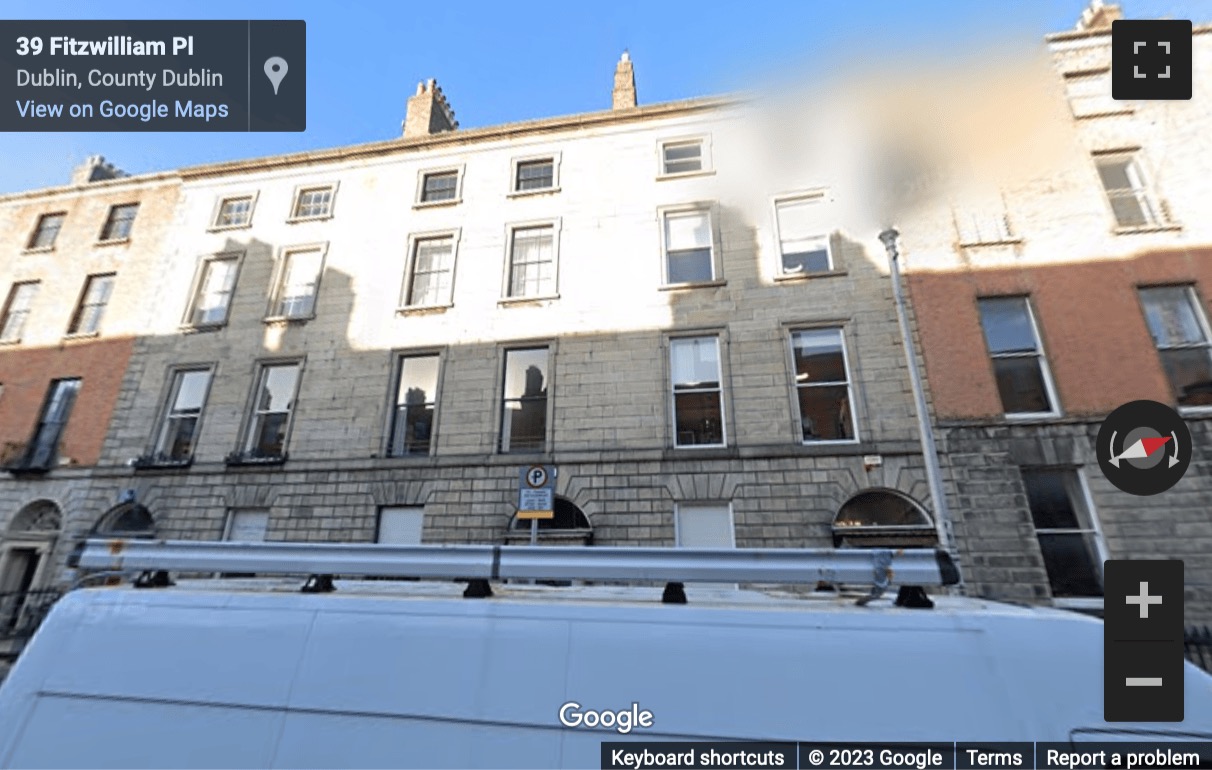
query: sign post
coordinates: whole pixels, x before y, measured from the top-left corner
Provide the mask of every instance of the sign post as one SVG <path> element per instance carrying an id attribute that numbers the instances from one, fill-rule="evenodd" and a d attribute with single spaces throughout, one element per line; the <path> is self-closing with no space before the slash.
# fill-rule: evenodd
<path id="1" fill-rule="evenodd" d="M 532 465 L 520 469 L 519 482 L 519 502 L 517 515 L 519 519 L 529 519 L 531 523 L 531 545 L 537 545 L 538 519 L 554 519 L 554 489 L 556 473 L 554 466 Z"/>

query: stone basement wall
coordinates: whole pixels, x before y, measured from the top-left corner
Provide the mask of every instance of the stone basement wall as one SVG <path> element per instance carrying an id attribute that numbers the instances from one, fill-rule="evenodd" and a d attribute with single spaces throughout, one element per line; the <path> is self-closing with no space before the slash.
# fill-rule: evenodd
<path id="1" fill-rule="evenodd" d="M 78 536 L 128 488 L 137 489 L 138 499 L 154 513 L 162 537 L 213 540 L 221 538 L 229 508 L 258 507 L 270 509 L 269 541 L 373 542 L 379 505 L 425 505 L 424 543 L 500 543 L 516 507 L 518 470 L 529 458 L 497 456 L 486 462 L 435 465 L 430 459 L 321 463 L 294 461 L 275 469 L 226 469 L 98 475 L 74 483 L 69 507 L 89 512 L 70 516 L 66 536 Z M 674 505 L 679 502 L 733 503 L 737 547 L 832 547 L 831 521 L 844 501 L 864 488 L 892 488 L 929 504 L 920 456 L 885 454 L 882 465 L 865 471 L 861 455 L 822 456 L 573 462 L 555 461 L 559 469 L 557 493 L 575 502 L 590 519 L 598 545 L 674 545 Z M 61 567 L 71 546 L 62 542 L 56 550 Z"/>
<path id="2" fill-rule="evenodd" d="M 1185 612 L 1187 625 L 1212 623 L 1212 420 L 1186 419 L 1193 438 L 1194 458 L 1184 478 L 1172 489 L 1155 497 L 1137 497 L 1118 490 L 1105 479 L 1098 465 L 1094 448 L 1099 422 L 1050 423 L 1045 425 L 951 426 L 939 430 L 945 477 L 970 594 L 992 598 L 1050 604 L 1051 594 L 1019 470 L 1020 466 L 1079 467 L 1087 482 L 1109 554 L 1112 559 L 1183 559 L 1185 564 Z"/>

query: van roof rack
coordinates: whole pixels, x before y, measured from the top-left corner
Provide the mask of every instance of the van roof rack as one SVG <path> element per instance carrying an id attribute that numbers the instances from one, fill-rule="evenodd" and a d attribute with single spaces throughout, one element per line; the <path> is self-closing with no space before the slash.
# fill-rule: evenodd
<path id="1" fill-rule="evenodd" d="M 393 545 L 379 544 L 201 541 L 130 539 L 89 539 L 79 543 L 68 564 L 76 568 L 140 574 L 135 583 L 140 587 L 165 587 L 171 584 L 167 572 L 204 573 L 232 573 L 309 576 L 302 590 L 312 594 L 335 590 L 332 580 L 335 575 L 468 581 L 465 598 L 492 597 L 491 580 L 666 582 L 663 603 L 686 603 L 683 583 L 850 584 L 871 585 L 871 593 L 857 602 L 865 605 L 892 585 L 900 586 L 898 606 L 932 607 L 921 587 L 956 585 L 960 576 L 948 552 L 937 549 L 708 549 L 653 547 L 589 547 L 475 545 Z"/>

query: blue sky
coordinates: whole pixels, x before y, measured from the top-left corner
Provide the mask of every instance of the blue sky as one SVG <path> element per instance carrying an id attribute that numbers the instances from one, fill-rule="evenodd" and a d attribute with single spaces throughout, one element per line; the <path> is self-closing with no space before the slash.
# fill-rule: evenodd
<path id="1" fill-rule="evenodd" d="M 762 84 L 768 74 L 794 69 L 822 74 L 840 62 L 881 60 L 922 51 L 957 53 L 1007 39 L 1029 47 L 1047 32 L 1071 29 L 1087 0 L 750 0 L 744 3 L 674 0 L 440 2 L 332 0 L 167 2 L 147 0 L 107 0 L 103 3 L 55 0 L 7 0 L 4 17 L 14 19 L 304 19 L 308 26 L 308 131 L 300 133 L 263 134 L 243 133 L 93 133 L 0 134 L 0 193 L 66 183 L 72 167 L 89 154 L 101 154 L 130 173 L 393 138 L 398 135 L 406 100 L 421 79 L 437 78 L 464 128 L 609 108 L 613 68 L 623 48 L 631 49 L 641 104 L 721 93 Z M 1133 18 L 1193 18 L 1197 23 L 1212 18 L 1212 7 L 1199 0 L 1125 0 L 1126 14 Z"/>

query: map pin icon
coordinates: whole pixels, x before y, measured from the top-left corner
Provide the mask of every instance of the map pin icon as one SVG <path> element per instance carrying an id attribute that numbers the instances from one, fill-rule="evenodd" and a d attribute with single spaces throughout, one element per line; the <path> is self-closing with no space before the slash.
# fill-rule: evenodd
<path id="1" fill-rule="evenodd" d="M 264 63 L 264 70 L 266 75 L 272 83 L 274 90 L 276 96 L 281 83 L 288 71 L 288 66 L 286 61 L 280 57 L 271 57 Z"/>

